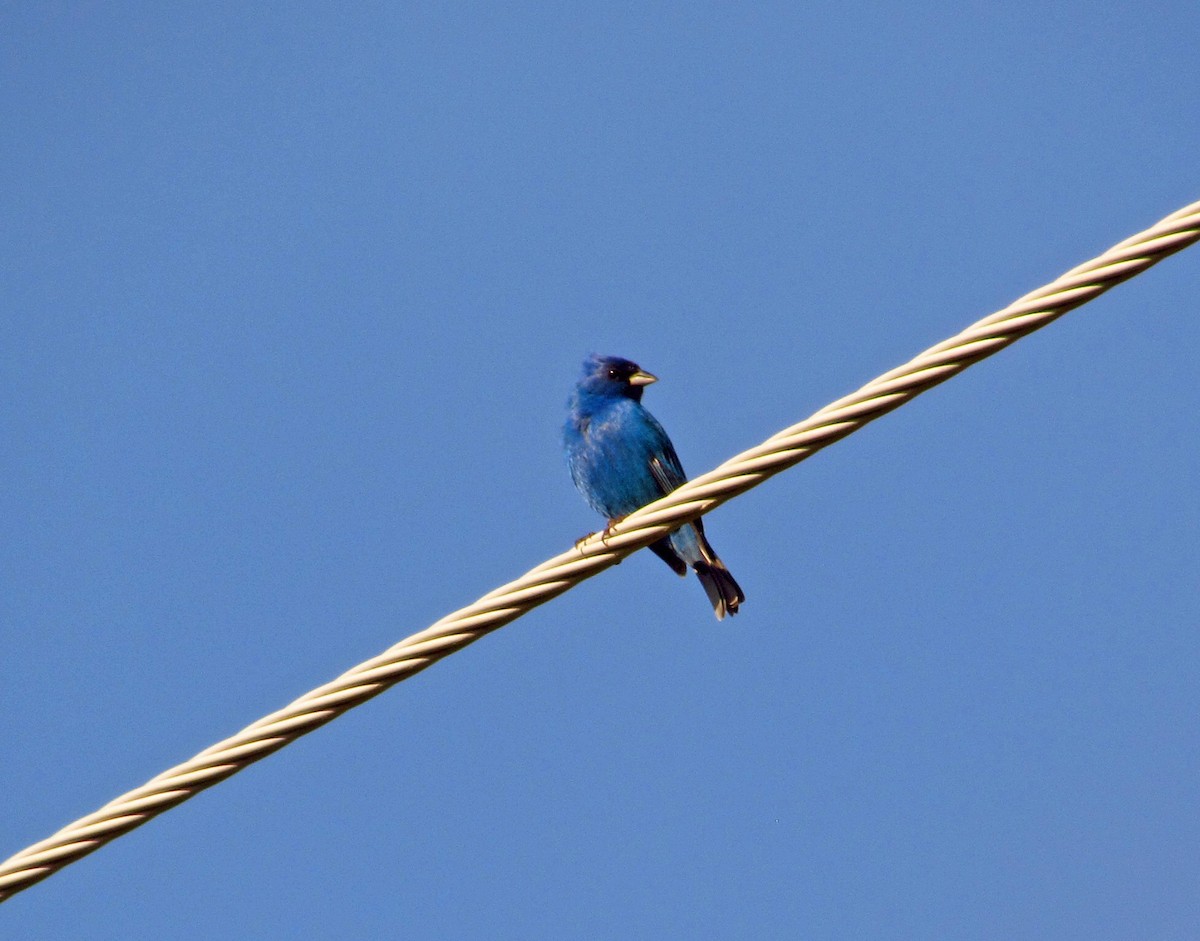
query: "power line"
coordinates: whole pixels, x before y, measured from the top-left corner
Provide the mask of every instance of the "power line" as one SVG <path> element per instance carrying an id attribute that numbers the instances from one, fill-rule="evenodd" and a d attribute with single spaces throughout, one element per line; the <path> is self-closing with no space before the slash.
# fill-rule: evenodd
<path id="1" fill-rule="evenodd" d="M 624 519 L 603 536 L 596 535 L 459 610 L 177 766 L 0 863 L 0 902 L 238 771 L 616 563 L 624 557 L 849 434 L 882 415 L 1200 239 L 1200 202 L 1195 202 L 1123 242 L 862 387 Z"/>

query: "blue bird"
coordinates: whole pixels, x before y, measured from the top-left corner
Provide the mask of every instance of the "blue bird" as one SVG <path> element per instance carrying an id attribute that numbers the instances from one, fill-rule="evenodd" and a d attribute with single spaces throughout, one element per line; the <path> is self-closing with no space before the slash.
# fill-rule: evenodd
<path id="1" fill-rule="evenodd" d="M 583 363 L 583 373 L 568 403 L 569 413 L 563 432 L 564 451 L 574 484 L 591 507 L 607 519 L 610 527 L 627 515 L 680 487 L 687 479 L 670 440 L 660 423 L 640 404 L 644 388 L 658 379 L 627 359 L 592 354 Z M 688 565 L 695 571 L 718 617 L 736 614 L 745 595 L 705 538 L 702 521 L 698 518 L 648 547 L 681 576 L 686 576 Z"/>

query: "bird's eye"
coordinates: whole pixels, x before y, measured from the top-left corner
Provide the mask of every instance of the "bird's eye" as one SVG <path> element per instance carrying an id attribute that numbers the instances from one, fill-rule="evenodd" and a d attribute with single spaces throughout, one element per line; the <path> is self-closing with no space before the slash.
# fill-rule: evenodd
<path id="1" fill-rule="evenodd" d="M 620 371 L 615 367 L 610 367 L 608 371 L 608 379 L 616 380 L 620 378 Z"/>

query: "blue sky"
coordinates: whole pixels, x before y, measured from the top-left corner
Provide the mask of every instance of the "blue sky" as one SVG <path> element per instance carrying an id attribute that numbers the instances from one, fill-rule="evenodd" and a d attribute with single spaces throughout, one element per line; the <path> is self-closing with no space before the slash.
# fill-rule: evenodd
<path id="1" fill-rule="evenodd" d="M 645 396 L 693 474 L 708 469 L 1199 196 L 1195 4 L 480 4 L 45 4 L 0 11 L 3 366 L 0 714 L 4 716 L 0 857 L 9 855 L 563 549 L 599 524 L 569 484 L 558 441 L 566 396 L 588 351 L 626 355 L 662 378 Z M 49 939 L 296 937 L 1194 938 L 1200 929 L 1198 459 L 1196 356 L 1200 249 L 1191 249 L 711 515 L 708 535 L 748 594 L 739 617 L 717 624 L 700 589 L 645 552 L 0 906 L 4 937 Z"/>

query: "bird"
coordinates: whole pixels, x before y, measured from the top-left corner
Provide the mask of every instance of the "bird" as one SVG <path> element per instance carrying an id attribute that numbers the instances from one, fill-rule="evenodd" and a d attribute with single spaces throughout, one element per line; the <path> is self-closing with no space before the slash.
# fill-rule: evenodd
<path id="1" fill-rule="evenodd" d="M 665 429 L 641 403 L 644 388 L 658 379 L 629 359 L 593 354 L 584 359 L 582 373 L 568 401 L 568 414 L 563 430 L 563 449 L 573 482 L 588 504 L 608 521 L 606 531 L 629 514 L 677 489 L 688 480 Z M 697 518 L 650 545 L 650 549 L 679 575 L 685 578 L 690 565 L 703 587 L 718 619 L 736 614 L 746 595 L 707 541 L 701 519 Z"/>

